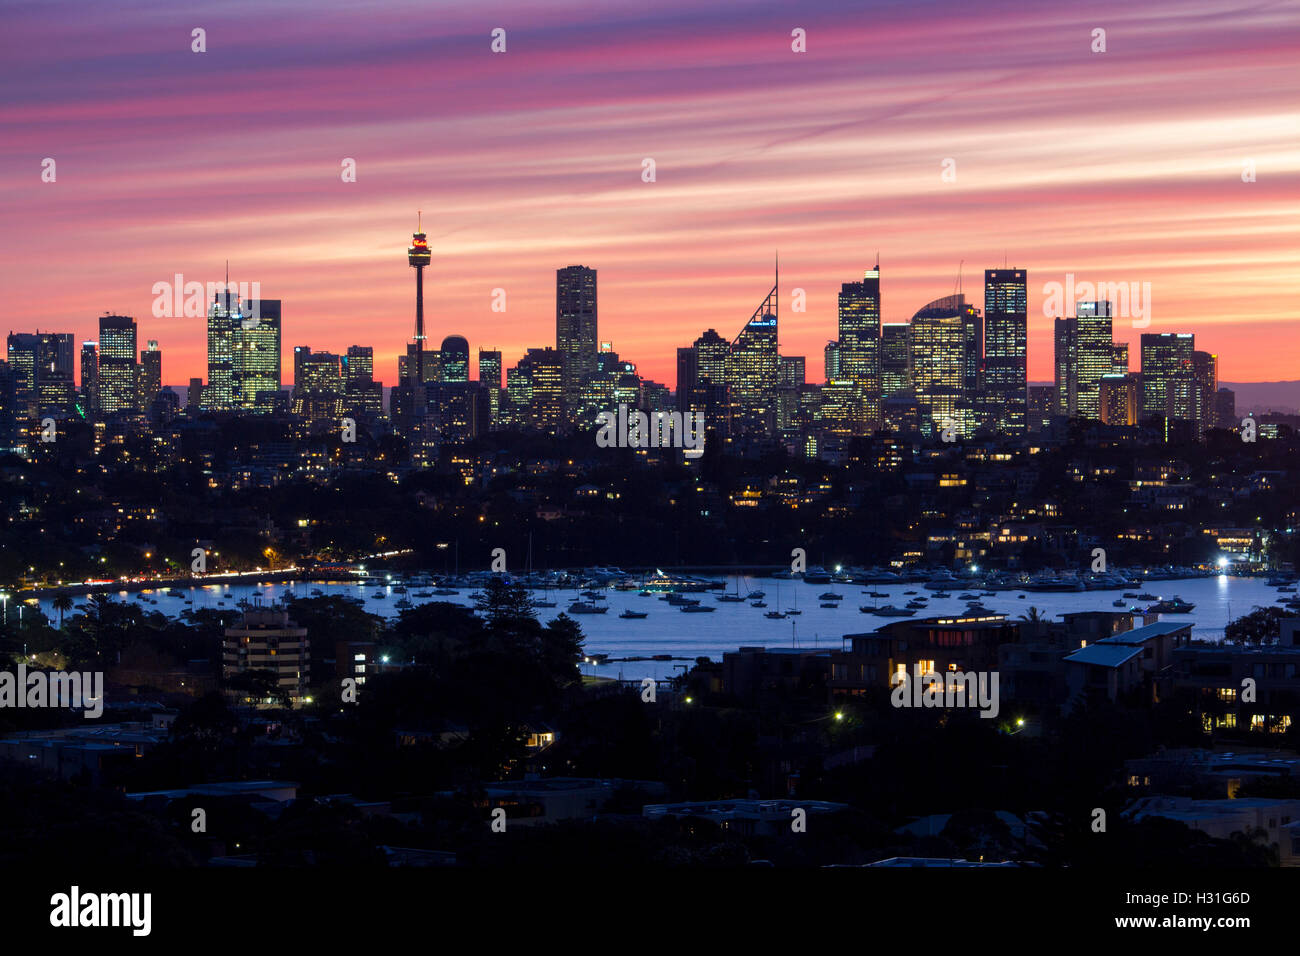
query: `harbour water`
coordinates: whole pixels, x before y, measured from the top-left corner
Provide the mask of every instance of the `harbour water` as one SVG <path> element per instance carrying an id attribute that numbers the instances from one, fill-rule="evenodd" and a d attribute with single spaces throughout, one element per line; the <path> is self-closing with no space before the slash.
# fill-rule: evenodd
<path id="1" fill-rule="evenodd" d="M 610 657 L 609 663 L 583 665 L 584 674 L 628 679 L 665 678 L 679 673 L 699 656 L 720 660 L 723 653 L 743 646 L 840 647 L 843 635 L 872 631 L 892 619 L 859 612 L 859 606 L 906 605 L 913 591 L 928 601 L 915 617 L 960 613 L 968 603 L 958 595 L 979 590 L 951 588 L 951 597 L 939 598 L 919 584 L 818 584 L 767 578 L 728 579 L 725 589 L 688 595 L 715 610 L 707 613 L 685 613 L 656 596 L 605 588 L 597 605 L 608 607 L 604 614 L 574 615 L 586 635 L 585 651 Z M 1070 592 L 1003 591 L 978 598 L 989 610 L 1017 618 L 1035 608 L 1048 620 L 1059 620 L 1062 613 L 1111 609 L 1124 593 L 1140 590 L 1166 600 L 1176 596 L 1196 606 L 1190 615 L 1162 615 L 1161 620 L 1192 622 L 1197 639 L 1221 640 L 1226 622 L 1259 606 L 1273 606 L 1281 595 L 1262 578 L 1223 576 L 1149 582 L 1145 588 Z M 416 599 L 415 592 L 429 589 L 412 586 L 407 593 L 357 584 L 300 581 L 263 584 L 212 585 L 182 589 L 185 598 L 159 590 L 117 594 L 116 599 L 136 602 L 146 609 L 174 616 L 189 607 L 185 597 L 193 595 L 193 606 L 229 611 L 232 624 L 240 613 L 239 600 L 277 602 L 286 591 L 303 599 L 316 592 L 364 599 L 367 610 L 390 619 L 400 614 L 394 604 L 403 598 L 417 604 L 438 600 L 471 605 L 473 588 L 461 588 L 458 594 Z M 558 615 L 580 598 L 576 589 L 548 594 L 558 607 L 537 610 L 543 621 Z M 750 602 L 718 602 L 720 594 L 746 594 L 754 590 L 764 591 L 767 608 L 754 608 Z M 844 596 L 835 608 L 822 607 L 818 596 L 827 591 Z M 765 618 L 767 611 L 795 609 L 802 613 L 780 619 Z M 46 616 L 57 621 L 58 615 L 47 598 L 39 603 Z M 618 616 L 625 610 L 646 612 L 646 618 L 628 620 Z M 1152 601 L 1124 599 L 1124 607 L 1151 605 Z M 667 655 L 674 660 L 625 660 Z M 872 599 L 868 590 L 889 595 Z"/>

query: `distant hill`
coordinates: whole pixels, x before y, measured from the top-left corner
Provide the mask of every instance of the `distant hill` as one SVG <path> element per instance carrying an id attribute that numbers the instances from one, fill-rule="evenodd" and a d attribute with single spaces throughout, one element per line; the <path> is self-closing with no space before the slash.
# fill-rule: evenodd
<path id="1" fill-rule="evenodd" d="M 1238 412 L 1256 411 L 1261 413 L 1271 411 L 1295 414 L 1300 407 L 1300 380 L 1237 383 L 1227 382 L 1220 382 L 1221 387 L 1230 388 L 1235 394 L 1235 404 Z"/>

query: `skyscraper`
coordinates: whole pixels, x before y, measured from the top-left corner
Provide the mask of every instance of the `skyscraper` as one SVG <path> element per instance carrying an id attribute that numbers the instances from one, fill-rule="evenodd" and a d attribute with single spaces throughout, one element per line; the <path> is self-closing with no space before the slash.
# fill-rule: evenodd
<path id="1" fill-rule="evenodd" d="M 1141 365 L 1142 387 L 1141 415 L 1143 419 L 1158 417 L 1195 421 L 1195 377 L 1193 365 L 1194 335 L 1190 333 L 1143 333 L 1141 337 Z"/>
<path id="2" fill-rule="evenodd" d="M 863 281 L 843 283 L 838 297 L 839 377 L 857 384 L 864 405 L 863 416 L 868 428 L 880 422 L 881 373 L 880 346 L 881 323 L 880 310 L 880 273 L 878 262 L 874 269 L 865 271 Z"/>
<path id="3" fill-rule="evenodd" d="M 913 384 L 924 420 L 940 427 L 947 421 L 952 421 L 965 436 L 973 430 L 974 418 L 967 387 L 969 375 L 969 347 L 972 318 L 963 294 L 959 293 L 930 302 L 915 314 L 911 321 L 911 359 Z"/>
<path id="4" fill-rule="evenodd" d="M 984 340 L 984 391 L 988 421 L 1003 432 L 1020 433 L 1026 430 L 1027 398 L 1027 279 L 1025 269 L 987 269 L 985 273 Z"/>
<path id="5" fill-rule="evenodd" d="M 1099 406 L 1099 420 L 1106 424 L 1130 426 L 1138 424 L 1138 394 L 1139 390 L 1136 376 L 1128 374 L 1116 374 L 1108 373 L 1099 380 L 1098 396 Z"/>
<path id="6" fill-rule="evenodd" d="M 556 290 L 556 348 L 564 361 L 564 400 L 567 414 L 573 416 L 579 413 L 579 397 L 583 382 L 594 373 L 598 348 L 597 271 L 580 264 L 557 269 Z"/>
<path id="7" fill-rule="evenodd" d="M 911 357 L 911 326 L 907 323 L 883 323 L 881 329 L 881 383 L 882 397 L 888 397 L 910 390 L 912 386 Z"/>
<path id="8" fill-rule="evenodd" d="M 242 323 L 237 292 L 230 290 L 228 284 L 224 290 L 217 293 L 209 307 L 207 319 L 207 367 L 208 379 L 202 394 L 204 412 L 227 412 L 234 409 L 234 354 L 236 325 Z M 101 365 L 104 359 L 104 343 L 101 335 Z"/>
<path id="9" fill-rule="evenodd" d="M 1093 302 L 1079 301 L 1076 305 L 1077 329 L 1077 412 L 1080 417 L 1100 420 L 1099 386 L 1102 376 L 1112 374 L 1114 366 L 1112 332 L 1111 303 L 1107 301 Z"/>
<path id="10" fill-rule="evenodd" d="M 72 403 L 73 373 L 73 337 L 71 333 L 12 333 L 8 336 L 7 353 L 15 388 L 15 407 L 30 414 L 40 411 L 69 411 Z"/>
<path id="11" fill-rule="evenodd" d="M 1193 372 L 1196 388 L 1196 406 L 1195 410 L 1199 433 L 1203 434 L 1205 430 L 1216 427 L 1217 417 L 1215 406 L 1215 396 L 1218 389 L 1218 378 L 1217 355 L 1202 351 L 1193 351 Z"/>
<path id="12" fill-rule="evenodd" d="M 139 387 L 138 407 L 146 411 L 162 387 L 162 353 L 156 340 L 149 340 L 146 350 L 140 352 Z"/>
<path id="13" fill-rule="evenodd" d="M 498 350 L 486 350 L 480 349 L 478 355 L 478 379 L 488 391 L 490 422 L 488 427 L 495 428 L 499 426 L 501 410 L 500 406 L 502 383 L 502 353 Z"/>
<path id="14" fill-rule="evenodd" d="M 757 437 L 771 435 L 775 426 L 775 407 L 778 376 L 778 280 L 731 344 L 727 363 L 727 381 L 733 413 L 733 432 Z"/>
<path id="15" fill-rule="evenodd" d="M 1054 321 L 1054 344 L 1055 400 L 1054 414 L 1074 418 L 1078 413 L 1078 317 L 1056 317 Z"/>
<path id="16" fill-rule="evenodd" d="M 244 310 L 257 318 L 244 318 L 237 313 L 232 331 L 232 404 L 239 409 L 265 413 L 271 409 L 270 397 L 278 393 L 281 387 L 281 300 L 261 299 L 245 303 Z"/>
<path id="17" fill-rule="evenodd" d="M 469 381 L 469 344 L 463 336 L 449 336 L 443 339 L 440 351 L 440 381 L 446 383 L 464 383 Z"/>
<path id="18" fill-rule="evenodd" d="M 340 356 L 335 353 L 315 352 L 306 345 L 294 348 L 295 377 L 292 400 L 293 413 L 306 419 L 314 425 L 320 422 L 332 422 L 342 417 L 344 400 L 344 389 L 341 371 L 342 367 Z"/>
<path id="19" fill-rule="evenodd" d="M 95 418 L 99 413 L 99 380 L 97 343 L 93 341 L 85 341 L 82 346 L 80 359 L 81 389 L 81 408 L 87 418 Z"/>
<path id="20" fill-rule="evenodd" d="M 99 318 L 99 392 L 101 412 L 106 415 L 118 412 L 133 411 L 138 408 L 136 375 L 137 327 L 134 319 L 126 316 L 104 315 Z"/>

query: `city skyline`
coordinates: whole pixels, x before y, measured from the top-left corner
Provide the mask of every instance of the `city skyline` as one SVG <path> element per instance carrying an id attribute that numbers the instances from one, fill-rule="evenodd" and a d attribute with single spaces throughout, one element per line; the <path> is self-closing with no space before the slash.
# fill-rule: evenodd
<path id="1" fill-rule="evenodd" d="M 554 6 L 502 11 L 509 51 L 493 55 L 487 25 L 465 10 L 359 12 L 326 4 L 318 21 L 287 39 L 287 19 L 237 8 L 207 22 L 207 52 L 190 52 L 190 24 L 150 18 L 141 6 L 107 15 L 87 5 L 53 52 L 41 43 L 52 26 L 35 11 L 12 17 L 16 53 L 0 70 L 13 94 L 1 114 L 20 127 L 1 159 L 10 224 L 8 288 L 24 307 L 11 329 L 59 328 L 87 340 L 101 311 L 136 316 L 142 340 L 161 341 L 170 384 L 202 374 L 202 322 L 150 317 L 151 285 L 174 275 L 216 280 L 228 255 L 235 279 L 253 281 L 288 305 L 285 342 L 342 352 L 364 321 L 380 378 L 391 383 L 410 328 L 410 288 L 393 239 L 411 231 L 412 210 L 422 208 L 433 261 L 426 270 L 428 339 L 459 335 L 512 361 L 538 342 L 554 308 L 552 270 L 582 262 L 604 273 L 600 338 L 634 359 L 645 378 L 674 382 L 675 349 L 707 328 L 737 328 L 765 281 L 772 250 L 781 249 L 783 289 L 807 291 L 805 314 L 783 301 L 781 352 L 815 359 L 836 328 L 836 292 L 882 256 L 881 322 L 897 323 L 955 288 L 960 262 L 968 290 L 981 270 L 1012 263 L 1028 270 L 1029 380 L 1051 381 L 1052 319 L 1043 315 L 1044 284 L 1066 279 L 1153 284 L 1153 323 L 1143 331 L 1117 320 L 1114 335 L 1136 354 L 1142 332 L 1191 331 L 1230 381 L 1292 380 L 1300 343 L 1293 301 L 1300 163 L 1293 149 L 1294 37 L 1281 5 L 1217 15 L 1200 3 L 1170 3 L 1157 13 L 1108 4 L 1080 13 L 939 5 L 923 12 L 882 6 L 869 17 L 835 6 L 796 15 L 753 3 L 741 14 L 673 6 L 592 18 Z M 108 252 L 67 264 L 59 253 L 91 222 Z M 528 88 L 528 75 L 558 65 L 545 91 Z M 256 153 L 216 148 L 252 135 L 261 144 Z M 1094 27 L 1108 30 L 1107 53 L 1088 48 Z M 225 121 L 177 130 L 196 111 Z M 57 180 L 41 182 L 40 158 L 57 160 Z M 790 31 L 807 30 L 807 53 L 792 52 Z M 408 94 L 403 78 L 414 71 L 430 80 Z M 343 159 L 356 160 L 356 182 L 340 180 Z M 507 290 L 507 311 L 491 311 L 495 288 Z M 1145 95 L 1116 103 L 1114 92 L 1138 86 Z M 645 158 L 655 159 L 656 181 L 642 181 Z M 940 178 L 951 157 L 956 179 Z"/>

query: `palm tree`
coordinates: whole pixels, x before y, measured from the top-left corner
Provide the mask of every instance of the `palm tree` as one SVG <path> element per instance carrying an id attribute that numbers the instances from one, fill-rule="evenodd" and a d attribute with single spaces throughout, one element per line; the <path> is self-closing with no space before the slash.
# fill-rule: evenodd
<path id="1" fill-rule="evenodd" d="M 52 602 L 52 607 L 59 612 L 59 628 L 62 630 L 65 612 L 72 609 L 73 605 L 72 599 L 67 593 L 63 593 L 56 596 Z"/>
<path id="2" fill-rule="evenodd" d="M 1033 623 L 1040 622 L 1046 620 L 1045 616 L 1035 607 L 1030 607 L 1027 613 L 1020 615 L 1020 620 Z"/>

